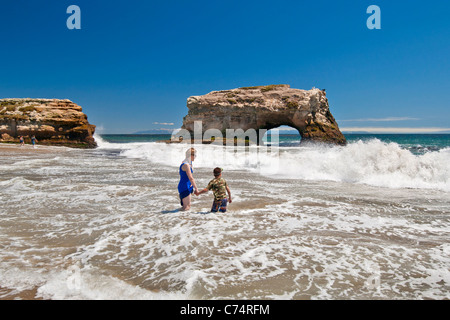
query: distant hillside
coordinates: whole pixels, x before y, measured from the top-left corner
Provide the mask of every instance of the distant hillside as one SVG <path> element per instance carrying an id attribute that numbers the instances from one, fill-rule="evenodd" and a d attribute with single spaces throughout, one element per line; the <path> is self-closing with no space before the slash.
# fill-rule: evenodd
<path id="1" fill-rule="evenodd" d="M 176 129 L 174 130 L 170 129 L 165 130 L 157 129 L 153 129 L 151 130 L 139 131 L 132 134 L 158 134 L 171 135 L 173 131 L 177 130 Z"/>

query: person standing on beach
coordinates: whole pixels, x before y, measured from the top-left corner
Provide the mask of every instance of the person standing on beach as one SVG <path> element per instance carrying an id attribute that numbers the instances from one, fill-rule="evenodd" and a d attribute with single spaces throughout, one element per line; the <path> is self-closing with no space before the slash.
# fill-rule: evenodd
<path id="1" fill-rule="evenodd" d="M 31 141 L 34 148 L 35 146 L 35 145 L 37 142 L 37 140 L 34 135 L 31 137 Z"/>
<path id="2" fill-rule="evenodd" d="M 24 146 L 24 137 L 22 136 L 19 137 L 20 145 L 23 146 Z"/>
<path id="3" fill-rule="evenodd" d="M 182 163 L 179 169 L 180 179 L 178 186 L 178 190 L 183 212 L 189 210 L 191 205 L 191 194 L 193 193 L 198 196 L 198 190 L 195 181 L 193 177 L 193 172 L 192 163 L 195 159 L 196 155 L 196 150 L 193 148 L 191 148 L 186 151 L 186 158 Z"/>

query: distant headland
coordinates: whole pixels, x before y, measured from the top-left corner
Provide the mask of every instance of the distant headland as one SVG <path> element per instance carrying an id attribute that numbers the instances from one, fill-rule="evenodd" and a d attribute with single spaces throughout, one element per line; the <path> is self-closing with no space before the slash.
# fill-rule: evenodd
<path id="1" fill-rule="evenodd" d="M 87 117 L 82 111 L 81 107 L 69 100 L 49 99 L 0 99 L 0 142 L 5 142 L 18 143 L 21 136 L 29 142 L 32 136 L 35 136 L 39 143 L 43 145 L 64 146 L 79 148 L 95 148 L 97 145 L 93 136 L 96 126 L 89 124 Z"/>

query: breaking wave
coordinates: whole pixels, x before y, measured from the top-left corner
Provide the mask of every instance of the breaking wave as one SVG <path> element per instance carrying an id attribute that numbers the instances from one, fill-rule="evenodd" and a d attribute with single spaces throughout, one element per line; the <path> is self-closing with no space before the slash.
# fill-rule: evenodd
<path id="1" fill-rule="evenodd" d="M 344 182 L 349 183 L 361 183 L 373 186 L 395 188 L 423 188 L 450 191 L 450 147 L 417 155 L 395 143 L 388 143 L 375 139 L 371 140 L 352 142 L 345 146 L 335 146 L 313 145 L 298 147 L 286 147 L 272 148 L 252 146 L 248 147 L 226 147 L 214 145 L 194 145 L 198 152 L 198 156 L 194 163 L 194 167 L 213 168 L 218 166 L 228 170 L 242 170 L 256 172 L 263 175 L 294 179 Z M 136 143 L 118 144 L 106 142 L 98 138 L 99 147 L 103 149 L 116 149 L 123 157 L 145 159 L 154 163 L 178 167 L 184 158 L 184 153 L 188 146 L 184 144 L 146 143 Z"/>

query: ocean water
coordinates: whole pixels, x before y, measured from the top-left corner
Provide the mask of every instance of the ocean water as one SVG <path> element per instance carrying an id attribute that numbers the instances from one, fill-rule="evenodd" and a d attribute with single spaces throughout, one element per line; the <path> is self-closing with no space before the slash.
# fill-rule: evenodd
<path id="1" fill-rule="evenodd" d="M 167 136 L 119 136 L 106 135 L 96 137 L 99 147 L 93 151 L 41 146 L 37 148 L 0 145 L 0 299 L 39 299 L 450 299 L 450 135 L 347 135 L 348 146 L 299 145 L 299 136 L 280 136 L 280 147 L 227 147 L 212 145 L 195 145 L 199 155 L 194 162 L 194 176 L 199 188 L 204 188 L 212 178 L 212 169 L 217 166 L 224 168 L 223 176 L 229 183 L 233 199 L 226 213 L 210 213 L 212 193 L 194 197 L 190 212 L 181 212 L 177 193 L 178 169 L 188 145 L 156 142 Z"/>

